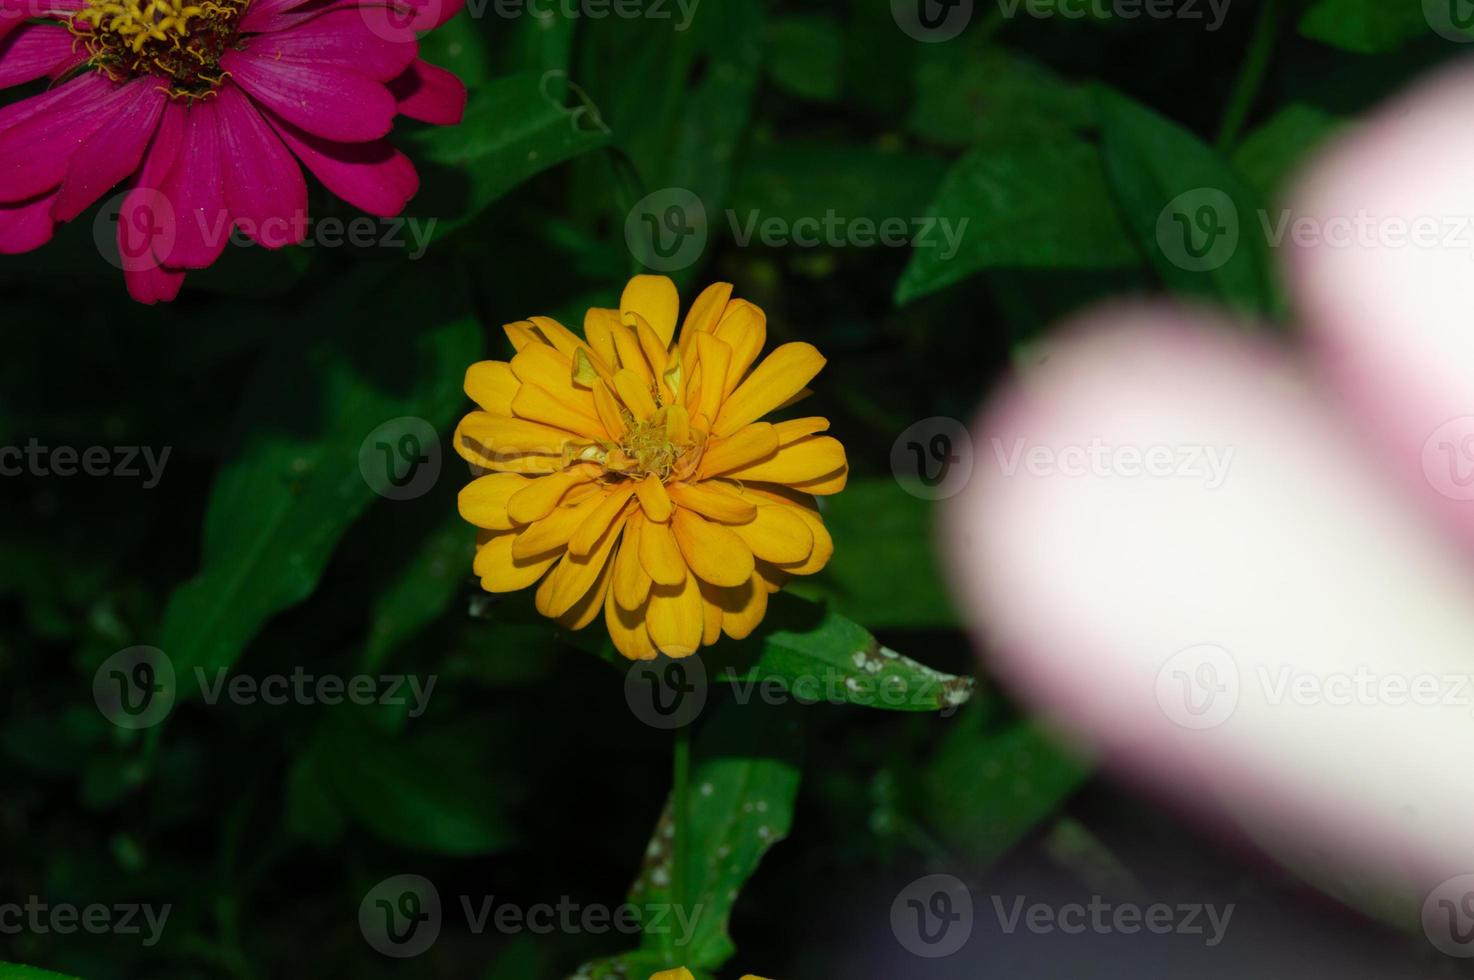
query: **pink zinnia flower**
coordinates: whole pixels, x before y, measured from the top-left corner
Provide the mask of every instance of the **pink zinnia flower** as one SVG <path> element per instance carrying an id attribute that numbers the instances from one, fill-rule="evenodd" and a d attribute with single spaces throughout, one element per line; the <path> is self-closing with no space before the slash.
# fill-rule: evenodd
<path id="1" fill-rule="evenodd" d="M 143 303 L 174 299 L 188 270 L 207 267 L 219 257 L 234 227 L 267 249 L 297 244 L 306 234 L 307 191 L 299 160 L 333 193 L 372 215 L 395 216 L 419 188 L 413 164 L 387 141 L 396 114 L 443 126 L 460 122 L 467 94 L 456 77 L 417 58 L 416 32 L 438 27 L 461 8 L 460 0 L 0 0 L 0 89 L 48 77 L 56 83 L 47 92 L 0 108 L 0 255 L 29 251 L 49 242 L 56 224 L 78 216 L 117 183 L 131 180 L 118 220 L 118 243 L 130 295 Z"/>

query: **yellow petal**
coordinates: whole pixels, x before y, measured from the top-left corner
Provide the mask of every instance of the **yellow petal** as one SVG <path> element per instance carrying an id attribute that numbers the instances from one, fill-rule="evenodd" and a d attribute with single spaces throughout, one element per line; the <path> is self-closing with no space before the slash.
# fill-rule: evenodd
<path id="1" fill-rule="evenodd" d="M 606 592 L 604 609 L 606 626 L 615 647 L 625 658 L 632 660 L 653 660 L 659 654 L 650 639 L 645 624 L 645 620 L 648 604 L 643 602 L 639 608 L 632 610 L 621 609 L 615 599 L 615 592 L 613 587 Z"/>
<path id="2" fill-rule="evenodd" d="M 483 441 L 495 434 L 488 430 L 489 420 L 502 417 L 483 412 L 473 412 L 462 419 L 453 436 L 453 445 L 457 453 L 478 470 L 521 473 L 550 473 L 563 468 L 561 444 L 554 452 L 541 453 L 507 448 L 495 448 Z M 571 438 L 569 433 L 561 433 L 563 440 Z M 536 423 L 521 423 L 528 426 Z"/>
<path id="3" fill-rule="evenodd" d="M 622 519 L 605 528 L 607 532 L 590 552 L 580 555 L 570 549 L 558 563 L 536 596 L 538 612 L 550 618 L 559 618 L 574 608 L 601 579 L 607 587 L 606 569 L 613 549 L 623 525 Z M 602 605 L 602 593 L 599 598 Z"/>
<path id="4" fill-rule="evenodd" d="M 749 464 L 724 470 L 724 475 L 731 479 L 747 481 L 764 481 L 792 485 L 804 484 L 831 477 L 846 466 L 845 452 L 841 444 L 834 438 L 827 436 L 808 436 L 781 448 L 771 455 Z M 805 486 L 809 493 L 817 492 Z"/>
<path id="5" fill-rule="evenodd" d="M 692 483 L 688 484 L 672 484 L 667 489 L 672 500 L 681 507 L 689 509 L 710 519 L 725 523 L 743 523 L 752 520 L 756 515 L 755 505 L 717 484 L 711 483 Z"/>
<path id="6" fill-rule="evenodd" d="M 511 415 L 511 400 L 515 393 L 518 381 L 507 362 L 490 360 L 474 363 L 467 369 L 464 385 L 465 392 L 481 408 L 490 413 L 504 415 Z"/>
<path id="7" fill-rule="evenodd" d="M 547 516 L 525 528 L 518 536 L 512 547 L 513 555 L 517 557 L 543 556 L 551 553 L 555 555 L 566 547 L 569 540 L 582 522 L 602 500 L 603 495 L 589 485 L 589 494 L 575 502 L 565 502 L 563 506 L 557 507 Z M 570 492 L 570 496 L 586 488 L 577 488 Z"/>
<path id="8" fill-rule="evenodd" d="M 508 500 L 532 481 L 520 474 L 506 473 L 496 473 L 478 478 L 461 489 L 458 495 L 458 510 L 463 519 L 478 527 L 495 530 L 512 530 L 516 523 L 508 514 Z"/>
<path id="9" fill-rule="evenodd" d="M 576 384 L 574 362 L 549 346 L 531 344 L 511 360 L 511 369 L 521 382 L 539 385 L 559 401 L 586 416 L 594 416 L 593 396 L 589 388 Z M 587 357 L 588 348 L 582 347 L 574 355 Z"/>
<path id="10" fill-rule="evenodd" d="M 545 424 L 593 441 L 607 440 L 609 436 L 603 424 L 591 414 L 585 414 L 557 397 L 537 383 L 522 383 L 513 401 L 513 411 L 517 417 Z M 589 402 L 592 409 L 592 397 Z"/>
<path id="11" fill-rule="evenodd" d="M 808 575 L 816 573 L 826 565 L 832 556 L 834 548 L 832 537 L 825 526 L 813 498 L 806 494 L 787 492 L 787 488 L 768 490 L 749 487 L 744 490 L 747 495 L 773 501 L 775 505 L 787 507 L 808 525 L 814 539 L 813 548 L 809 556 L 800 563 L 783 563 L 783 570 L 794 575 Z"/>
<path id="12" fill-rule="evenodd" d="M 671 518 L 673 507 L 671 500 L 658 476 L 651 473 L 635 485 L 635 491 L 639 498 L 641 507 L 650 520 L 663 523 Z"/>
<path id="13" fill-rule="evenodd" d="M 740 382 L 750 366 L 756 361 L 766 341 L 766 316 L 762 310 L 749 302 L 738 299 L 729 303 L 715 332 L 715 336 L 729 345 L 733 351 L 732 362 L 724 383 L 723 398 L 732 392 Z"/>
<path id="14" fill-rule="evenodd" d="M 556 560 L 557 555 L 528 558 L 516 558 L 511 551 L 515 535 L 509 532 L 491 538 L 478 549 L 473 564 L 473 571 L 480 577 L 482 586 L 486 591 L 498 593 L 518 591 L 535 583 Z"/>
<path id="15" fill-rule="evenodd" d="M 616 363 L 616 354 L 613 337 L 612 329 L 620 324 L 620 314 L 618 310 L 591 308 L 586 311 L 584 323 L 585 337 L 589 345 L 611 371 Z"/>
<path id="16" fill-rule="evenodd" d="M 620 405 L 604 380 L 600 379 L 593 384 L 592 391 L 596 413 L 612 441 L 621 442 L 628 431 L 621 412 Z"/>
<path id="17" fill-rule="evenodd" d="M 679 548 L 669 524 L 654 523 L 646 520 L 641 527 L 639 550 L 641 565 L 657 584 L 668 586 L 678 585 L 685 579 L 686 567 Z"/>
<path id="18" fill-rule="evenodd" d="M 733 287 L 731 283 L 717 282 L 706 287 L 693 303 L 682 325 L 678 347 L 683 355 L 688 355 L 696 335 L 714 331 L 729 301 Z"/>
<path id="19" fill-rule="evenodd" d="M 703 603 L 703 627 L 702 646 L 708 646 L 713 644 L 720 638 L 723 615 L 722 609 L 716 598 L 716 591 L 719 587 L 703 582 L 699 582 Z"/>
<path id="20" fill-rule="evenodd" d="M 606 596 L 611 589 L 613 560 L 605 562 L 599 577 L 585 595 L 562 614 L 556 618 L 560 625 L 569 630 L 574 631 L 584 629 L 597 618 L 603 610 Z"/>
<path id="21" fill-rule="evenodd" d="M 631 315 L 636 336 L 642 353 L 651 370 L 652 376 L 658 378 L 664 376 L 668 363 L 667 351 L 652 327 L 642 316 L 636 313 Z"/>
<path id="22" fill-rule="evenodd" d="M 640 275 L 632 278 L 625 287 L 620 302 L 621 311 L 628 323 L 630 313 L 637 313 L 647 321 L 661 341 L 662 348 L 669 347 L 674 334 L 679 305 L 679 296 L 676 286 L 669 277 L 657 275 Z"/>
<path id="23" fill-rule="evenodd" d="M 506 511 L 511 520 L 518 524 L 529 524 L 548 516 L 571 487 L 593 481 L 601 472 L 600 468 L 591 464 L 580 464 L 563 471 L 526 482 L 507 502 Z"/>
<path id="24" fill-rule="evenodd" d="M 533 316 L 528 319 L 550 344 L 571 361 L 575 351 L 583 343 L 573 332 L 556 320 L 547 317 Z"/>
<path id="25" fill-rule="evenodd" d="M 819 373 L 827 361 L 813 345 L 801 341 L 782 345 L 769 354 L 733 392 L 725 401 L 714 421 L 713 435 L 725 436 L 771 412 L 798 392 Z"/>
<path id="26" fill-rule="evenodd" d="M 615 600 L 625 609 L 633 610 L 641 607 L 648 596 L 652 581 L 639 560 L 639 538 L 644 517 L 638 512 L 633 512 L 628 519 L 613 562 L 612 588 Z"/>
<path id="27" fill-rule="evenodd" d="M 722 610 L 722 631 L 734 639 L 744 639 L 754 631 L 766 614 L 768 593 L 755 573 L 747 582 L 735 587 L 711 589 L 708 594 Z"/>
<path id="28" fill-rule="evenodd" d="M 810 435 L 827 431 L 830 426 L 829 420 L 823 417 L 813 416 L 782 421 L 773 424 L 778 435 L 780 446 L 790 444 Z"/>
<path id="29" fill-rule="evenodd" d="M 694 343 L 700 369 L 700 386 L 692 414 L 703 415 L 708 419 L 715 419 L 720 410 L 725 390 L 725 383 L 731 364 L 733 350 L 726 342 L 704 333 L 697 336 Z"/>
<path id="30" fill-rule="evenodd" d="M 776 430 L 770 423 L 754 423 L 724 438 L 713 439 L 706 447 L 700 466 L 699 472 L 702 479 L 724 474 L 734 470 L 755 465 L 776 454 L 779 448 Z"/>
<path id="31" fill-rule="evenodd" d="M 677 404 L 673 404 L 666 407 L 666 432 L 668 441 L 675 446 L 689 446 L 692 441 L 691 427 L 689 414 L 684 406 Z"/>
<path id="32" fill-rule="evenodd" d="M 627 368 L 623 368 L 614 375 L 615 388 L 621 399 L 637 421 L 644 421 L 649 419 L 658 408 L 650 391 L 650 381 Z"/>
<path id="33" fill-rule="evenodd" d="M 679 585 L 653 585 L 648 601 L 646 623 L 651 640 L 660 651 L 673 658 L 688 656 L 699 650 L 704 629 L 704 614 L 702 598 L 696 576 L 687 572 Z"/>
<path id="34" fill-rule="evenodd" d="M 568 550 L 575 556 L 585 556 L 603 547 L 605 542 L 611 535 L 611 528 L 622 528 L 624 512 L 634 490 L 627 481 L 616 488 L 607 492 L 599 504 L 591 509 L 568 542 Z"/>
<path id="35" fill-rule="evenodd" d="M 546 344 L 546 340 L 537 331 L 531 322 L 525 320 L 506 324 L 502 327 L 504 331 L 515 350 L 519 352 L 530 345 L 541 344 Z"/>
<path id="36" fill-rule="evenodd" d="M 758 505 L 754 520 L 746 524 L 732 525 L 731 529 L 750 549 L 757 558 L 776 563 L 801 562 L 808 558 L 813 550 L 814 536 L 809 524 L 790 507 L 777 504 Z"/>
<path id="37" fill-rule="evenodd" d="M 746 581 L 753 574 L 753 553 L 744 540 L 726 526 L 711 522 L 686 509 L 679 509 L 671 519 L 671 529 L 688 567 L 703 581 L 720 586 L 734 586 Z M 806 525 L 799 521 L 804 533 L 808 533 Z"/>
<path id="38" fill-rule="evenodd" d="M 791 484 L 793 488 L 799 491 L 818 496 L 825 496 L 838 493 L 843 490 L 847 482 L 848 469 L 847 465 L 821 478 L 808 481 L 803 481 Z"/>
<path id="39" fill-rule="evenodd" d="M 465 417 L 457 431 L 458 436 L 476 443 L 481 449 L 483 455 L 494 457 L 500 454 L 519 454 L 533 452 L 549 455 L 561 455 L 565 444 L 580 441 L 566 430 L 523 419 L 497 416 L 482 412 L 472 412 Z"/>
<path id="40" fill-rule="evenodd" d="M 637 332 L 633 326 L 618 324 L 611 330 L 617 353 L 618 368 L 630 370 L 636 374 L 646 386 L 653 384 L 654 377 L 639 341 Z"/>
<path id="41" fill-rule="evenodd" d="M 695 980 L 690 971 L 686 967 L 681 967 L 668 970 L 660 971 L 650 977 L 649 980 Z"/>

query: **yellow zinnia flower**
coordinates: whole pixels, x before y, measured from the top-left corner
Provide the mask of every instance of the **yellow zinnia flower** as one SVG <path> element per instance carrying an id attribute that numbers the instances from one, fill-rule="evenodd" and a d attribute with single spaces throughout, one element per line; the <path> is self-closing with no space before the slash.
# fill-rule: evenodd
<path id="1" fill-rule="evenodd" d="M 648 980 L 694 980 L 693 974 L 685 967 L 656 972 Z M 764 980 L 764 979 L 751 974 L 742 976 L 739 980 Z"/>
<path id="2" fill-rule="evenodd" d="M 845 451 L 819 416 L 768 424 L 762 417 L 801 398 L 826 361 L 810 343 L 784 343 L 754 367 L 766 340 L 766 316 L 755 304 L 731 297 L 731 284 L 715 283 L 696 298 L 674 343 L 679 301 L 675 285 L 665 276 L 636 276 L 623 291 L 619 309 L 589 309 L 582 339 L 552 318 L 536 317 L 504 327 L 517 353 L 510 362 L 482 361 L 468 369 L 464 389 L 480 408 L 464 417 L 454 435 L 455 448 L 480 475 L 459 494 L 460 514 L 482 530 L 473 568 L 488 592 L 511 592 L 537 584 L 536 609 L 571 629 L 584 628 L 602 612 L 615 647 L 630 660 L 686 656 L 726 635 L 739 639 L 751 634 L 766 613 L 767 598 L 791 576 L 813 574 L 826 564 L 833 550 L 813 497 L 841 491 L 848 475 Z"/>

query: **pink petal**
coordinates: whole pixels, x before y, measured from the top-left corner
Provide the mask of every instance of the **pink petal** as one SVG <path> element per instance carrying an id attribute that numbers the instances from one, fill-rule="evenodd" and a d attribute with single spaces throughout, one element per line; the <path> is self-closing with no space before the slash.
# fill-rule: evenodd
<path id="1" fill-rule="evenodd" d="M 170 250 L 177 232 L 174 209 L 161 190 L 180 157 L 187 110 L 179 102 L 169 102 L 146 154 L 136 182 L 125 197 L 118 218 L 118 249 L 129 293 L 136 301 L 150 304 L 175 298 L 183 281 L 183 274 L 163 268 L 158 257 Z"/>
<path id="2" fill-rule="evenodd" d="M 136 170 L 163 112 L 167 96 L 155 79 L 140 78 L 125 87 L 128 97 L 97 130 L 84 141 L 70 160 L 53 213 L 56 220 L 63 222 L 73 219 L 114 186 Z"/>
<path id="3" fill-rule="evenodd" d="M 88 73 L 61 86 L 32 97 L 0 107 L 0 131 L 5 131 L 39 113 L 47 112 L 68 102 L 102 98 L 113 85 L 99 73 Z"/>
<path id="4" fill-rule="evenodd" d="M 316 13 L 323 5 L 320 0 L 253 0 L 242 19 L 240 25 L 241 32 L 250 34 L 277 29 L 274 25 L 277 19 L 289 14 L 299 14 L 300 9 L 310 8 Z"/>
<path id="5" fill-rule="evenodd" d="M 86 51 L 74 51 L 74 37 L 67 29 L 51 25 L 28 24 L 10 34 L 8 38 L 0 41 L 0 88 L 22 84 L 47 75 L 57 76 L 72 66 L 86 60 Z"/>
<path id="6" fill-rule="evenodd" d="M 55 223 L 49 215 L 55 191 L 29 201 L 16 204 L 0 204 L 0 254 L 20 254 L 40 247 L 50 241 L 54 231 Z"/>
<path id="7" fill-rule="evenodd" d="M 237 89 L 226 85 L 221 91 L 217 103 L 225 173 L 225 202 L 235 223 L 257 243 L 271 249 L 298 243 L 305 237 L 307 213 L 307 189 L 300 167 L 248 98 Z"/>
<path id="8" fill-rule="evenodd" d="M 267 115 L 269 119 L 288 147 L 332 193 L 368 213 L 385 217 L 397 215 L 418 190 L 419 180 L 412 163 L 388 142 L 382 140 L 370 143 L 335 143 L 302 131 L 284 121 Z"/>
<path id="9" fill-rule="evenodd" d="M 399 112 L 407 117 L 438 125 L 456 125 L 463 119 L 467 98 L 467 91 L 461 80 L 450 71 L 417 59 L 412 66 L 390 84 L 389 89 L 398 101 Z"/>
<path id="10" fill-rule="evenodd" d="M 1136 309 L 1094 316 L 992 405 L 975 427 L 972 482 L 949 506 L 943 537 L 958 586 L 959 603 L 1005 679 L 1057 722 L 1167 792 L 1209 788 L 1183 803 L 1220 816 L 1226 811 L 1351 874 L 1368 870 L 1424 888 L 1474 866 L 1474 781 L 1460 777 L 1474 753 L 1468 704 L 1391 697 L 1347 702 L 1336 678 L 1366 670 L 1376 679 L 1467 678 L 1474 663 L 1474 611 L 1468 567 L 1364 454 L 1358 438 L 1285 350 L 1246 338 L 1239 324 L 1204 324 L 1174 313 Z M 1296 696 L 1293 685 L 1305 678 L 1328 685 L 1326 699 Z M 1207 450 L 1234 455 L 1215 474 Z"/>
<path id="11" fill-rule="evenodd" d="M 222 65 L 249 95 L 287 120 L 309 132 L 332 140 L 356 142 L 378 139 L 390 131 L 396 110 L 394 99 L 383 85 L 357 73 L 336 67 L 262 57 L 250 51 L 231 51 L 222 58 Z"/>
<path id="12" fill-rule="evenodd" d="M 258 36 L 250 40 L 247 50 L 257 58 L 326 65 L 357 73 L 379 81 L 388 81 L 400 75 L 414 62 L 418 45 L 412 32 L 405 40 L 388 40 L 374 33 L 359 10 L 342 10 L 323 14 L 288 30 Z"/>
<path id="13" fill-rule="evenodd" d="M 218 115 L 215 100 L 205 100 L 192 104 L 186 112 L 181 144 L 175 165 L 161 188 L 162 195 L 174 208 L 176 216 L 176 234 L 170 248 L 155 251 L 165 266 L 179 269 L 204 268 L 214 263 L 228 243 L 232 225 L 224 197 L 224 180 Z"/>
<path id="14" fill-rule="evenodd" d="M 0 202 L 25 200 L 52 189 L 60 184 L 71 156 L 85 140 L 131 97 L 98 74 L 93 73 L 74 81 L 52 93 L 8 107 L 7 111 L 14 111 L 14 121 L 0 132 Z M 6 122 L 5 113 L 0 113 L 0 123 Z"/>
<path id="15" fill-rule="evenodd" d="M 1466 65 L 1439 75 L 1411 95 L 1397 99 L 1332 150 L 1302 184 L 1295 198 L 1294 217 L 1325 233 L 1292 249 L 1295 287 L 1324 365 L 1367 430 L 1394 457 L 1418 504 L 1474 545 L 1474 282 L 1474 132 L 1464 117 L 1474 97 L 1474 70 Z"/>

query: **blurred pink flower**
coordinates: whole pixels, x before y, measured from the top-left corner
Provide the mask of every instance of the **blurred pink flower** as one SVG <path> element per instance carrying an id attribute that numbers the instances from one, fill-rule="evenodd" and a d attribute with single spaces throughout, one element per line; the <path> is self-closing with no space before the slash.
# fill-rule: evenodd
<path id="1" fill-rule="evenodd" d="M 461 0 L 41 0 L 0 0 L 0 88 L 48 77 L 56 84 L 44 93 L 0 108 L 0 254 L 26 252 L 48 243 L 58 222 L 73 220 L 117 183 L 130 181 L 118 222 L 118 243 L 130 295 L 147 304 L 176 297 L 186 271 L 212 265 L 236 228 L 266 248 L 301 242 L 306 232 L 307 194 L 299 160 L 331 191 L 372 215 L 395 216 L 419 188 L 414 166 L 386 140 L 397 114 L 444 126 L 460 122 L 466 91 L 456 77 L 417 58 L 416 32 L 439 26 L 460 10 Z"/>
<path id="2" fill-rule="evenodd" d="M 1007 385 L 974 428 L 978 473 L 946 513 L 944 536 L 959 597 L 997 673 L 1022 696 L 1116 766 L 1205 815 L 1228 817 L 1292 862 L 1350 876 L 1369 871 L 1418 902 L 1439 882 L 1474 871 L 1474 417 L 1474 129 L 1474 69 L 1446 73 L 1380 112 L 1325 153 L 1291 196 L 1289 279 L 1303 331 L 1299 347 L 1205 311 L 1144 304 L 1089 313 L 1064 331 L 1038 366 Z"/>

